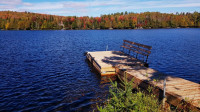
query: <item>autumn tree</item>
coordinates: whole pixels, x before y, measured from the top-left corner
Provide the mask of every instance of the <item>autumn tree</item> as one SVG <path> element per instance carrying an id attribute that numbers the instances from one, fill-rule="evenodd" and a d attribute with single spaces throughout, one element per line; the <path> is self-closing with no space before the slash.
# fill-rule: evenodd
<path id="1" fill-rule="evenodd" d="M 90 17 L 86 16 L 82 17 L 70 16 L 57 16 L 53 15 L 41 14 L 26 12 L 0 11 L 0 29 L 5 30 L 34 30 L 63 29 L 111 29 L 109 28 L 118 29 L 125 29 L 146 28 L 166 28 L 173 27 L 171 28 L 184 27 L 200 27 L 200 14 L 199 12 L 189 13 L 190 12 L 184 13 L 178 13 L 174 14 L 155 12 L 134 13 L 132 12 L 122 12 L 114 13 L 106 15 L 102 15 L 99 17 Z"/>

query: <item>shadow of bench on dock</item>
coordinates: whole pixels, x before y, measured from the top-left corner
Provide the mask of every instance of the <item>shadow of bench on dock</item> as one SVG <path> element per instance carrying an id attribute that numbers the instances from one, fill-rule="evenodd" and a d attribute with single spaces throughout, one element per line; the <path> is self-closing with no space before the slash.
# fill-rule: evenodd
<path id="1" fill-rule="evenodd" d="M 150 53 L 151 46 L 146 46 L 148 49 L 142 50 L 143 49 L 139 47 L 141 46 L 145 46 L 146 45 L 144 45 L 137 43 L 124 40 L 125 43 L 120 47 L 128 49 L 128 53 L 123 50 L 124 51 L 103 51 L 87 52 L 86 54 L 87 58 L 98 72 L 101 76 L 108 75 L 115 75 L 117 74 L 121 79 L 125 79 L 124 74 L 128 74 L 126 78 L 130 81 L 134 78 L 134 82 L 133 83 L 142 88 L 146 89 L 150 86 L 156 87 L 155 91 L 155 95 L 156 93 L 161 99 L 163 93 L 163 89 L 164 79 L 166 79 L 166 94 L 167 102 L 171 104 L 176 106 L 180 104 L 182 102 L 187 103 L 192 106 L 190 107 L 200 108 L 200 84 L 195 83 L 184 79 L 172 76 L 170 76 L 155 70 L 151 68 L 145 67 L 147 64 L 147 60 Z M 142 55 L 147 57 L 143 60 L 139 59 L 138 60 L 138 55 Z M 136 53 L 135 57 L 130 53 Z M 148 54 L 144 53 L 148 52 Z M 138 46 L 137 48 L 135 47 Z"/>

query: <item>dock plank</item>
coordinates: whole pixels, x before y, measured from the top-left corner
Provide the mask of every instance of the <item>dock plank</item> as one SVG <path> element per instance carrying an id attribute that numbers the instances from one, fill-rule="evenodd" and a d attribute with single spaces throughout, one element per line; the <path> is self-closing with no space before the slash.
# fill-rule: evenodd
<path id="1" fill-rule="evenodd" d="M 143 88 L 148 88 L 149 85 L 159 88 L 159 90 L 163 91 L 163 87 L 164 79 L 166 79 L 166 91 L 167 101 L 172 104 L 174 105 L 178 105 L 177 101 L 178 102 L 185 101 L 186 99 L 190 101 L 192 105 L 198 108 L 200 108 L 200 84 L 195 83 L 184 79 L 172 76 L 167 75 L 160 72 L 151 68 L 144 67 L 144 63 L 120 51 L 97 51 L 95 52 L 87 52 L 86 56 L 93 65 L 101 75 L 112 75 L 116 74 L 123 79 L 124 79 L 124 74 L 128 75 L 127 76 L 126 78 L 130 81 L 133 77 L 134 79 L 134 83 Z"/>
<path id="2" fill-rule="evenodd" d="M 163 90 L 163 86 L 164 78 L 166 78 L 166 89 L 167 97 L 175 97 L 178 99 L 174 99 L 175 100 L 179 99 L 177 100 L 179 101 L 172 101 L 174 100 L 172 99 L 168 100 L 168 101 L 172 103 L 175 102 L 179 102 L 186 99 L 192 102 L 194 106 L 200 108 L 200 104 L 198 103 L 196 103 L 200 101 L 200 84 L 195 83 L 181 78 L 176 77 L 163 74 L 157 71 L 150 68 L 141 67 L 139 68 L 135 67 L 137 68 L 129 68 L 129 69 L 125 71 L 127 75 L 131 75 L 133 79 L 134 78 L 141 80 L 136 83 L 144 88 L 146 86 L 142 85 L 141 86 L 142 82 L 147 82 L 152 85 L 156 87 L 158 87 L 162 90 Z M 122 75 L 121 73 L 117 75 Z M 118 69 L 122 69 L 124 68 L 120 68 Z M 156 81 L 154 80 L 155 78 L 156 80 Z M 138 83 L 139 82 L 141 83 Z"/>
<path id="3" fill-rule="evenodd" d="M 136 59 L 120 51 L 98 51 L 94 52 L 87 52 L 87 54 L 86 55 L 90 62 L 93 61 L 90 59 L 94 59 L 94 65 L 98 66 L 102 69 L 97 71 L 102 75 L 110 75 L 115 74 L 115 70 L 116 66 L 123 66 L 121 65 L 132 66 L 143 65 L 143 62 L 139 61 Z"/>

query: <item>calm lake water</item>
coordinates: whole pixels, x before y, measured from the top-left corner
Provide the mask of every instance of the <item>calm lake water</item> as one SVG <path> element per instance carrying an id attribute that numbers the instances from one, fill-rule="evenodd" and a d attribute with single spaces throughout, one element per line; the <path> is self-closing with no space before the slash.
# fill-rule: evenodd
<path id="1" fill-rule="evenodd" d="M 103 82 L 101 77 L 93 72 L 85 59 L 84 52 L 87 51 L 101 51 L 105 50 L 107 45 L 109 50 L 120 50 L 119 47 L 124 39 L 152 46 L 152 52 L 149 58 L 150 67 L 165 73 L 199 83 L 200 79 L 200 29 L 152 29 L 150 30 L 82 30 L 60 31 L 0 31 L 0 111 L 90 111 L 94 107 L 96 103 L 100 102 L 105 99 L 108 92 L 108 83 Z"/>

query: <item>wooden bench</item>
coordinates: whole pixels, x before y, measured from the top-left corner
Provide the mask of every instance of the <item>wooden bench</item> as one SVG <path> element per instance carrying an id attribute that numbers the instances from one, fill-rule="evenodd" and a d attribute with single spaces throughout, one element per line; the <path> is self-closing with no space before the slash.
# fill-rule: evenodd
<path id="1" fill-rule="evenodd" d="M 120 48 L 123 48 L 123 52 L 126 54 L 132 55 L 133 56 L 137 59 L 144 62 L 146 67 L 147 65 L 148 67 L 148 65 L 147 61 L 149 56 L 151 52 L 152 47 L 151 46 L 145 45 L 138 43 L 126 40 L 123 40 L 123 45 L 120 46 Z M 126 50 L 124 49 L 128 50 L 128 53 L 124 51 Z"/>

